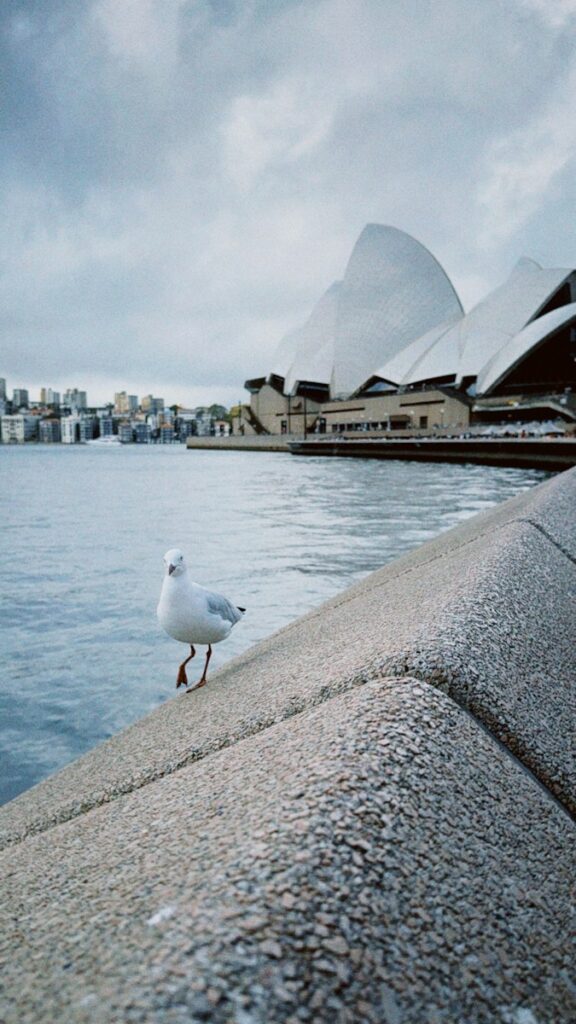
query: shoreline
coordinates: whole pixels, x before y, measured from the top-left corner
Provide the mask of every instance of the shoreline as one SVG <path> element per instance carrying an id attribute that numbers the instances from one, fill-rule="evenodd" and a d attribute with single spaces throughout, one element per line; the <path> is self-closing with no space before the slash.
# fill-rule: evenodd
<path id="1" fill-rule="evenodd" d="M 254 437 L 215 437 L 189 438 L 185 447 L 192 450 L 263 451 L 282 451 L 292 455 L 305 456 L 387 459 L 478 464 L 560 471 L 576 466 L 576 439 L 568 438 L 441 438 L 428 436 L 378 439 L 337 438 L 305 439 L 293 435 L 267 436 L 258 435 Z"/>
<path id="2" fill-rule="evenodd" d="M 383 460 L 396 459 L 437 462 L 466 463 L 559 471 L 571 468 L 576 465 L 576 439 L 490 438 L 460 438 L 446 439 L 424 438 L 411 439 L 361 440 L 351 439 L 331 441 L 293 441 L 289 447 L 293 455 L 307 456 L 369 458 Z"/>
<path id="3" fill-rule="evenodd" d="M 574 1019 L 570 909 L 576 791 L 570 736 L 575 665 L 572 603 L 576 553 L 574 523 L 576 471 L 555 477 L 459 525 L 379 569 L 227 663 L 195 696 L 178 695 L 1 809 L 7 961 L 3 1006 L 6 1024 L 35 1024 L 63 1019 L 78 1024 L 97 1019 L 230 1022 L 240 1004 L 254 1020 L 301 1020 L 301 1007 L 326 1007 L 317 1020 L 330 1021 L 336 988 L 354 1020 L 392 1020 L 405 1022 L 461 1020 L 521 1020 L 502 1009 L 524 1007 L 539 1022 Z"/>

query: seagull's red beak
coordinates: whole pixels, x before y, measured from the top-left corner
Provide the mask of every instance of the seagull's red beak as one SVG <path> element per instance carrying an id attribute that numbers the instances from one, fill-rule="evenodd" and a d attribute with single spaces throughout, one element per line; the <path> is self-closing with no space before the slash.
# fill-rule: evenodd
<path id="1" fill-rule="evenodd" d="M 175 570 L 175 566 L 172 564 L 171 563 L 168 567 L 168 574 L 171 575 Z"/>

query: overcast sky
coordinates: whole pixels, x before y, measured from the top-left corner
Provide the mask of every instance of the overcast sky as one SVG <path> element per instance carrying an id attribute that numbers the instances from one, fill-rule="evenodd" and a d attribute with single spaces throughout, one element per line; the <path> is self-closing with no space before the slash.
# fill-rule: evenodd
<path id="1" fill-rule="evenodd" d="M 576 0 L 6 0 L 0 5 L 2 88 L 0 247 L 0 374 L 14 387 L 87 387 L 90 401 L 102 401 L 120 389 L 191 404 L 239 399 L 244 379 L 267 371 L 280 336 L 303 321 L 322 292 L 343 273 L 353 245 L 365 222 L 389 223 L 414 235 L 440 259 L 467 309 L 504 278 L 519 257 L 527 254 L 549 266 L 576 266 Z"/>

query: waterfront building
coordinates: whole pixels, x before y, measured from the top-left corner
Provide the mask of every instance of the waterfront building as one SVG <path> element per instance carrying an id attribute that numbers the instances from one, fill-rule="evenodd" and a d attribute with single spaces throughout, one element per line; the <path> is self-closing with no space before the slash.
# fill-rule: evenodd
<path id="1" fill-rule="evenodd" d="M 531 259 L 521 259 L 507 280 L 466 314 L 445 271 L 427 249 L 404 232 L 379 225 L 367 225 L 355 245 L 342 281 L 330 286 L 304 325 L 281 340 L 266 375 L 246 381 L 251 405 L 243 407 L 238 429 L 243 433 L 292 434 L 397 430 L 428 431 L 462 430 L 472 423 L 555 418 L 576 421 L 576 270 L 569 268 L 544 268 Z"/>
<path id="2" fill-rule="evenodd" d="M 195 410 L 196 435 L 201 436 L 210 436 L 213 432 L 213 422 L 212 417 L 208 409 L 201 407 Z"/>
<path id="3" fill-rule="evenodd" d="M 134 423 L 133 432 L 134 438 L 134 442 L 138 444 L 149 444 L 151 431 L 149 423 L 140 421 Z"/>
<path id="4" fill-rule="evenodd" d="M 41 419 L 39 423 L 39 436 L 38 438 L 41 443 L 61 443 L 61 433 L 60 420 L 55 417 L 48 418 Z"/>
<path id="5" fill-rule="evenodd" d="M 61 418 L 61 440 L 63 444 L 71 444 L 80 443 L 80 438 L 81 418 L 76 415 L 70 415 Z"/>
<path id="6" fill-rule="evenodd" d="M 29 408 L 29 393 L 27 389 L 23 388 L 13 390 L 12 406 L 14 411 L 24 408 Z"/>
<path id="7" fill-rule="evenodd" d="M 65 390 L 62 400 L 62 403 L 67 409 L 79 411 L 87 409 L 87 393 L 76 388 Z"/>
<path id="8" fill-rule="evenodd" d="M 186 408 L 182 406 L 178 406 L 177 413 L 175 420 L 175 428 L 180 440 L 184 441 L 191 436 L 195 436 L 197 432 L 196 417 L 196 410 Z"/>
<path id="9" fill-rule="evenodd" d="M 113 436 L 114 432 L 114 422 L 112 416 L 106 415 L 99 415 L 99 433 L 101 437 Z"/>
<path id="10" fill-rule="evenodd" d="M 159 435 L 159 439 L 161 444 L 167 444 L 172 443 L 175 439 L 175 432 L 173 426 L 165 423 L 160 426 Z"/>
<path id="11" fill-rule="evenodd" d="M 189 437 L 197 435 L 197 427 L 195 418 L 185 418 L 178 416 L 177 421 L 177 425 L 178 435 L 181 441 L 185 441 Z"/>
<path id="12" fill-rule="evenodd" d="M 133 443 L 133 428 L 131 422 L 126 420 L 119 422 L 118 429 L 118 438 L 123 443 Z"/>
<path id="13" fill-rule="evenodd" d="M 91 440 L 95 439 L 98 435 L 98 420 L 96 416 L 81 415 L 80 420 L 79 437 L 80 443 L 86 443 Z"/>
<path id="14" fill-rule="evenodd" d="M 0 377 L 0 401 L 5 401 L 7 397 L 6 380 L 5 378 Z"/>
<path id="15" fill-rule="evenodd" d="M 1 437 L 2 443 L 7 444 L 22 443 L 36 441 L 38 437 L 38 417 L 34 416 L 30 416 L 18 413 L 19 414 L 5 415 L 1 417 Z"/>

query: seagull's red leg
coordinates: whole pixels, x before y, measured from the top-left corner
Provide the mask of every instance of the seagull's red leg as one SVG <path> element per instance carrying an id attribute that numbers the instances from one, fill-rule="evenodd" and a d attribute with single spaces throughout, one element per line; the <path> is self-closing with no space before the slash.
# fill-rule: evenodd
<path id="1" fill-rule="evenodd" d="M 203 673 L 201 679 L 194 687 L 186 691 L 188 692 L 206 685 L 207 681 L 206 675 L 208 667 L 209 662 L 212 654 L 212 648 L 210 644 L 208 646 L 205 664 Z"/>
<path id="2" fill-rule="evenodd" d="M 195 648 L 190 644 L 191 653 L 187 659 L 179 666 L 177 678 L 176 688 L 180 688 L 180 685 L 186 685 L 187 687 L 188 682 L 185 669 L 186 664 L 195 656 Z"/>
<path id="3" fill-rule="evenodd" d="M 212 648 L 210 644 L 208 646 L 205 664 L 201 680 L 198 684 L 198 687 L 204 686 L 207 682 L 207 678 L 206 676 L 209 662 L 212 655 Z"/>

